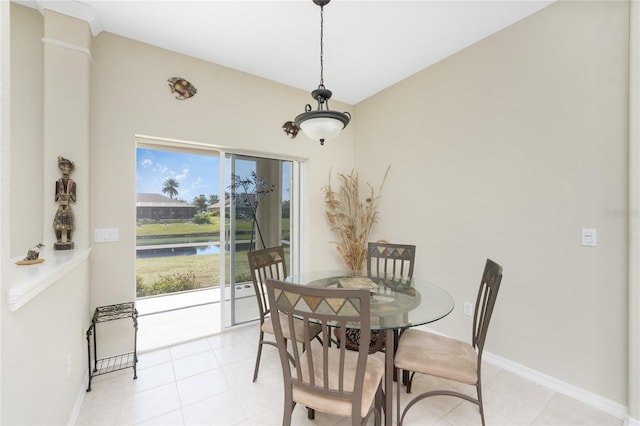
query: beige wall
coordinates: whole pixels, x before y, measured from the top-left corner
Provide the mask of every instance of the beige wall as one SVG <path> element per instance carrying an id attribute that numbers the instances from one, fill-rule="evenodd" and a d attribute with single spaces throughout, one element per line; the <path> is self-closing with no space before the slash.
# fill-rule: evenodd
<path id="1" fill-rule="evenodd" d="M 85 333 L 91 313 L 87 304 L 89 290 L 85 280 L 88 275 L 88 263 L 85 262 L 14 313 L 3 313 L 2 324 L 2 409 L 0 422 L 4 425 L 63 425 L 69 422 L 78 397 L 86 388 L 87 359 Z M 67 361 L 71 361 L 69 377 L 67 375 Z M 2 308 L 6 312 L 6 301 Z"/>
<path id="2" fill-rule="evenodd" d="M 91 115 L 90 145 L 81 145 L 77 156 L 63 151 L 80 143 L 62 139 L 61 126 L 48 119 L 45 93 L 58 95 L 60 88 L 46 78 L 64 78 L 64 64 L 70 65 L 69 73 L 83 72 L 83 65 L 63 60 L 47 63 L 47 50 L 41 43 L 44 32 L 68 29 L 71 37 L 83 35 L 77 21 L 70 18 L 66 25 L 59 26 L 58 15 L 45 10 L 45 19 L 38 12 L 11 3 L 11 25 L 13 40 L 11 53 L 12 93 L 21 93 L 12 110 L 10 148 L 19 167 L 1 170 L 3 182 L 9 181 L 11 213 L 7 215 L 13 232 L 2 237 L 10 239 L 11 257 L 20 256 L 35 241 L 52 239 L 49 224 L 53 217 L 52 188 L 58 174 L 57 169 L 43 166 L 54 155 L 66 154 L 76 162 L 75 180 L 83 192 L 83 203 L 75 209 L 81 245 L 92 247 L 89 268 L 82 264 L 15 313 L 8 312 L 6 298 L 11 283 L 3 279 L 2 364 L 17 365 L 21 373 L 19 385 L 14 372 L 2 371 L 2 423 L 62 423 L 69 418 L 73 405 L 68 392 L 59 391 L 61 376 L 66 374 L 66 359 L 69 353 L 74 360 L 73 379 L 64 387 L 74 387 L 76 397 L 85 363 L 75 355 L 86 356 L 84 336 L 79 330 L 85 330 L 94 307 L 134 299 L 135 292 L 135 135 L 145 135 L 222 146 L 229 150 L 253 153 L 269 153 L 275 157 L 303 159 L 308 190 L 304 194 L 304 263 L 308 268 L 312 261 L 338 268 L 340 261 L 330 243 L 331 237 L 318 204 L 322 202 L 321 188 L 331 167 L 343 171 L 353 168 L 353 131 L 349 128 L 339 137 L 322 147 L 300 135 L 293 141 L 280 129 L 283 123 L 303 111 L 304 105 L 312 101 L 310 94 L 259 78 L 102 32 L 93 40 L 90 90 L 91 106 L 82 110 Z M 187 101 L 177 101 L 168 89 L 167 79 L 174 76 L 186 77 L 198 87 L 198 95 Z M 91 244 L 93 228 L 119 228 L 119 243 Z M 56 359 L 52 365 L 29 369 L 30 365 L 40 361 L 41 341 Z M 46 399 L 52 393 L 57 393 L 56 403 L 41 410 L 30 410 L 29 401 Z M 69 316 L 51 316 L 55 306 L 69 308 Z M 83 102 L 75 87 L 66 86 L 74 102 Z M 115 348 L 129 343 L 128 337 L 110 343 Z M 28 383 L 37 388 L 25 396 L 23 383 Z M 66 330 L 59 340 L 52 339 L 59 327 Z M 348 110 L 347 106 L 334 101 L 333 108 Z M 41 332 L 33 329 L 40 323 L 46 323 Z M 73 345 L 69 345 L 66 333 L 71 333 Z M 73 129 L 70 133 L 74 139 L 80 134 Z M 29 229 L 27 236 L 15 230 Z M 42 368 L 51 372 L 45 378 Z"/>
<path id="3" fill-rule="evenodd" d="M 490 352 L 626 406 L 627 365 L 626 216 L 627 203 L 627 2 L 560 2 L 366 100 L 353 108 L 332 101 L 332 108 L 352 111 L 355 120 L 339 138 L 321 147 L 301 135 L 292 141 L 283 134 L 281 124 L 297 115 L 311 98 L 306 92 L 103 32 L 92 44 L 90 156 L 87 180 L 78 183 L 88 190 L 89 206 L 84 239 L 89 240 L 94 228 L 119 228 L 119 243 L 91 244 L 91 260 L 12 315 L 6 311 L 7 282 L 2 281 L 2 423 L 38 423 L 44 415 L 51 422 L 63 423 L 68 419 L 81 366 L 70 384 L 65 376 L 65 356 L 82 357 L 83 333 L 93 307 L 133 299 L 135 288 L 135 134 L 141 134 L 305 159 L 304 265 L 310 270 L 340 265 L 323 214 L 321 189 L 329 172 L 349 172 L 355 163 L 362 179 L 377 185 L 389 163 L 392 167 L 382 197 L 380 222 L 372 237 L 419 245 L 416 274 L 446 286 L 456 297 L 457 311 L 433 327 L 466 340 L 471 321 L 460 312 L 464 301 L 473 301 L 484 258 L 491 257 L 505 266 L 505 277 L 488 342 Z M 12 47 L 11 58 L 11 173 L 2 167 L 2 185 L 9 180 L 11 258 L 19 255 L 39 237 L 49 235 L 46 200 L 54 177 L 29 178 L 30 172 L 40 173 L 44 161 L 42 111 L 43 88 L 41 83 L 43 18 L 37 11 L 11 4 Z M 199 93 L 188 101 L 177 101 L 169 91 L 165 80 L 173 76 L 183 76 L 195 84 Z M 598 228 L 598 248 L 586 248 L 579 245 L 580 227 Z M 36 365 L 42 343 L 53 356 L 52 366 Z M 38 403 L 48 412 L 30 410 L 29 400 L 44 401 L 55 393 L 56 401 Z"/>
<path id="4" fill-rule="evenodd" d="M 89 124 L 91 113 L 90 108 L 91 50 L 92 34 L 87 22 L 45 9 L 44 56 L 44 147 L 43 151 L 44 223 L 44 244 L 51 248 L 57 239 L 51 225 L 59 204 L 55 201 L 55 181 L 61 177 L 57 159 L 59 155 L 70 159 L 76 164 L 70 176 L 76 183 L 77 200 L 72 205 L 75 217 L 75 227 L 72 238 L 76 249 L 88 248 L 90 244 L 89 188 L 90 176 L 89 160 L 90 156 L 90 142 Z"/>
<path id="5" fill-rule="evenodd" d="M 307 264 L 338 266 L 340 261 L 329 242 L 331 237 L 321 209 L 322 197 L 321 189 L 327 178 L 329 169 L 350 170 L 353 165 L 353 130 L 349 128 L 337 138 L 321 146 L 300 135 L 291 141 L 281 129 L 283 123 L 303 111 L 303 106 L 313 100 L 308 93 L 219 66 L 107 33 L 101 33 L 94 39 L 92 93 L 92 176 L 91 218 L 94 228 L 119 228 L 120 243 L 111 244 L 94 244 L 92 255 L 92 305 L 115 303 L 134 298 L 135 287 L 135 135 L 145 135 L 226 147 L 231 150 L 254 152 L 267 152 L 276 157 L 306 159 L 307 183 L 305 190 L 306 203 L 305 252 Z M 166 79 L 175 76 L 186 78 L 196 86 L 198 93 L 188 100 L 177 100 L 169 90 Z M 342 110 L 349 108 L 336 102 L 331 107 Z"/>
<path id="6" fill-rule="evenodd" d="M 466 340 L 470 333 L 470 318 L 462 315 L 463 301 L 473 301 L 485 258 L 490 257 L 504 266 L 504 278 L 487 345 L 487 351 L 627 406 L 627 352 L 627 154 L 628 4 L 624 2 L 560 2 L 362 102 L 355 108 L 357 166 L 362 175 L 375 182 L 388 164 L 392 164 L 382 203 L 381 221 L 373 237 L 417 245 L 416 275 L 427 277 L 453 291 L 457 303 L 454 313 L 432 327 Z M 591 249 L 580 245 L 580 228 L 597 228 L 598 246 Z"/>
<path id="7" fill-rule="evenodd" d="M 2 210 L 2 223 L 9 223 L 8 230 L 3 229 L 2 240 L 8 242 L 8 256 L 15 259 L 25 255 L 27 249 L 39 242 L 44 242 L 48 250 L 42 257 L 53 263 L 51 248 L 55 239 L 51 225 L 57 205 L 54 201 L 55 181 L 60 175 L 57 165 L 57 155 L 63 155 L 76 161 L 78 166 L 72 177 L 79 182 L 87 182 L 78 192 L 78 204 L 73 206 L 78 219 L 75 240 L 77 249 L 88 249 L 88 206 L 88 141 L 89 115 L 88 100 L 89 58 L 86 52 L 88 26 L 86 22 L 47 11 L 45 18 L 36 11 L 11 3 L 11 36 L 9 69 L 11 74 L 9 168 L 2 168 L 2 178 L 8 189 L 2 193 L 9 201 L 9 211 Z M 7 294 L 16 284 L 13 263 L 2 269 L 2 304 L 0 308 L 2 317 L 1 424 L 65 424 L 71 418 L 78 396 L 85 384 L 86 354 L 84 335 L 90 319 L 89 294 L 89 262 L 80 262 L 67 274 L 16 311 L 9 311 Z M 33 400 L 38 401 L 38 410 L 33 409 Z"/>
<path id="8" fill-rule="evenodd" d="M 8 196 L 9 192 L 8 179 L 4 179 L 9 173 L 10 109 L 10 18 L 10 4 L 6 2 L 0 2 L 0 238 L 0 281 L 4 276 L 9 266 L 10 245 L 8 236 L 10 228 L 6 218 L 10 217 L 9 200 Z M 2 359 L 2 340 L 0 335 L 0 380 L 3 372 Z M 0 305 L 5 302 L 4 292 L 0 287 Z M 2 410 L 2 387 L 0 382 L 0 414 Z"/>
<path id="9" fill-rule="evenodd" d="M 628 269 L 629 283 L 628 306 L 629 316 L 628 320 L 629 328 L 628 351 L 629 355 L 628 376 L 628 389 L 629 417 L 636 420 L 640 418 L 640 274 L 640 265 L 638 261 L 640 245 L 639 221 L 640 203 L 639 191 L 640 185 L 640 54 L 640 4 L 636 2 L 630 2 L 630 6 L 629 93 L 629 196 L 628 204 L 629 212 L 636 212 L 629 215 L 629 232 Z"/>
<path id="10" fill-rule="evenodd" d="M 10 248 L 12 257 L 19 255 L 39 242 L 44 242 L 43 221 L 43 193 L 41 187 L 43 180 L 43 124 L 44 50 L 42 39 L 44 33 L 43 16 L 31 9 L 23 7 L 16 7 L 11 3 L 11 17 L 22 25 L 11 25 L 13 47 L 20 43 L 20 48 L 11 48 L 11 84 L 15 88 L 11 99 L 11 114 L 15 117 L 12 121 L 11 136 L 13 142 L 10 146 L 11 160 L 11 182 L 18 184 L 10 194 L 10 213 L 12 218 L 20 218 L 12 227 Z M 47 231 L 53 236 L 53 231 L 48 226 Z M 20 184 L 24 189 L 19 190 Z"/>

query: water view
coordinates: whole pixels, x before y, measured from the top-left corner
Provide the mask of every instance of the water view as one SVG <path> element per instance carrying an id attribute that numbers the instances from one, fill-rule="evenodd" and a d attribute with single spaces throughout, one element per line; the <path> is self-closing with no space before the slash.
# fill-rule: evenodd
<path id="1" fill-rule="evenodd" d="M 172 256 L 208 255 L 216 254 L 220 254 L 220 244 L 210 244 L 212 245 L 196 246 L 181 246 L 173 247 L 151 248 L 138 248 L 136 251 L 136 257 L 139 258 L 167 257 Z"/>
<path id="2" fill-rule="evenodd" d="M 147 248 L 136 248 L 136 258 L 148 258 L 161 257 L 180 256 L 203 255 L 221 254 L 219 242 L 214 244 L 193 246 L 193 245 Z M 251 244 L 247 243 L 245 244 L 236 244 L 236 251 L 248 251 Z"/>

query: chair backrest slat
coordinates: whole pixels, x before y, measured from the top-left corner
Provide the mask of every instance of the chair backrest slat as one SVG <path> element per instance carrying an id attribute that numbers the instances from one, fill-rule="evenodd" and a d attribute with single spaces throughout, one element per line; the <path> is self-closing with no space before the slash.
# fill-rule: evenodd
<path id="1" fill-rule="evenodd" d="M 258 300 L 261 322 L 263 322 L 265 317 L 269 314 L 270 310 L 266 290 L 266 283 L 268 279 L 283 280 L 287 275 L 287 269 L 283 246 L 274 247 L 247 252 L 248 261 L 255 293 Z"/>
<path id="2" fill-rule="evenodd" d="M 369 275 L 408 280 L 412 279 L 414 267 L 416 245 L 411 245 L 386 243 L 368 242 L 367 271 Z"/>
<path id="3" fill-rule="evenodd" d="M 501 266 L 490 259 L 487 259 L 480 284 L 475 307 L 473 326 L 472 344 L 478 351 L 480 359 L 483 350 L 488 328 L 495 304 L 503 275 L 503 271 Z"/>

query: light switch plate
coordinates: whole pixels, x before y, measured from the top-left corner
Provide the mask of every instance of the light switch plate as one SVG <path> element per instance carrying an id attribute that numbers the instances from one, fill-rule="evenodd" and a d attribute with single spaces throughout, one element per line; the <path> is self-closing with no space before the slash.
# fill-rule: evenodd
<path id="1" fill-rule="evenodd" d="M 596 229 L 590 228 L 582 228 L 581 233 L 581 242 L 582 246 L 589 247 L 596 247 L 597 245 L 597 233 Z"/>
<path id="2" fill-rule="evenodd" d="M 104 228 L 100 229 L 96 228 L 94 231 L 94 242 L 98 243 L 105 242 L 117 242 L 119 239 L 118 228 Z"/>

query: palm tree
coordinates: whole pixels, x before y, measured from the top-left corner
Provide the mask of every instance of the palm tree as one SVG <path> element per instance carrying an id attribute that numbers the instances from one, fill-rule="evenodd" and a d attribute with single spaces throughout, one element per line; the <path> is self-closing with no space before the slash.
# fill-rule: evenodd
<path id="1" fill-rule="evenodd" d="M 177 197 L 178 193 L 177 189 L 180 185 L 179 183 L 176 179 L 172 178 L 167 178 L 163 183 L 164 186 L 162 190 L 162 193 L 167 194 L 172 200 L 176 195 Z"/>

